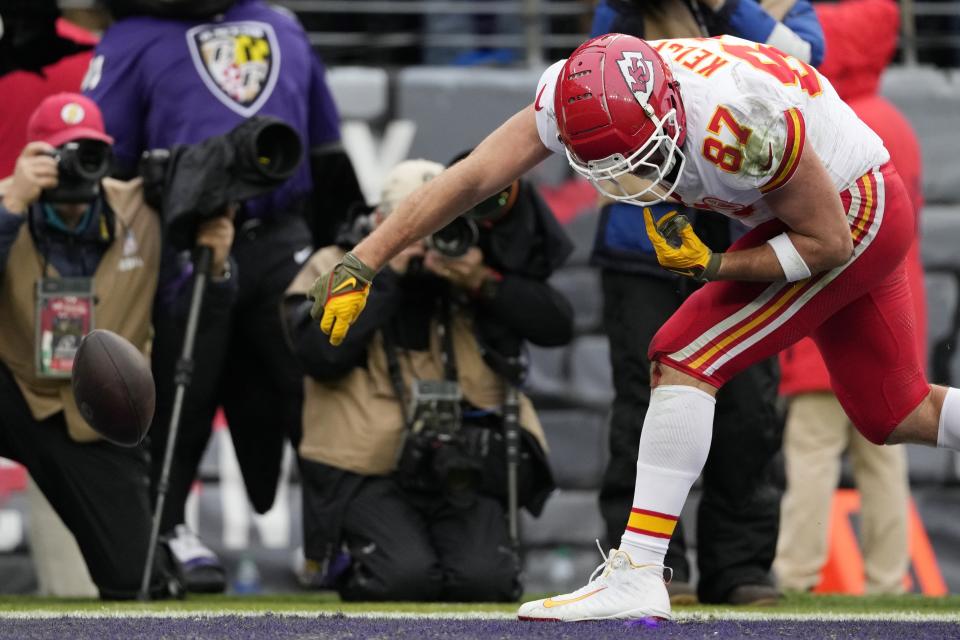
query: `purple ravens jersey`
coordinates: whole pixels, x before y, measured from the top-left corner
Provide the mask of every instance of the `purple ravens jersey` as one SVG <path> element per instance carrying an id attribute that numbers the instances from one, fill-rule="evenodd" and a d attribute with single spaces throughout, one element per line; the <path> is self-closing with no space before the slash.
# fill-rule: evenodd
<path id="1" fill-rule="evenodd" d="M 228 131 L 256 113 L 281 118 L 299 132 L 305 150 L 339 140 L 339 118 L 325 79 L 325 68 L 312 50 L 305 32 L 296 19 L 257 0 L 238 0 L 220 19 L 195 22 L 162 19 L 140 16 L 124 19 L 111 26 L 100 41 L 84 83 L 84 92 L 100 105 L 107 130 L 115 139 L 115 156 L 123 168 L 133 169 L 144 150 L 197 142 Z M 247 204 L 247 214 L 257 216 L 283 210 L 312 189 L 309 167 L 306 156 L 295 175 L 276 192 Z"/>

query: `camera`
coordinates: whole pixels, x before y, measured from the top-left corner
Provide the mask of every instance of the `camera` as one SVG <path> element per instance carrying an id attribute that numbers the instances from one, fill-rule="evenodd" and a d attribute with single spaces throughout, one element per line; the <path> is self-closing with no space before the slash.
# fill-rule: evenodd
<path id="1" fill-rule="evenodd" d="M 457 258 L 466 254 L 470 248 L 476 245 L 479 239 L 479 230 L 475 221 L 466 214 L 458 217 L 441 229 L 428 236 L 426 243 L 428 247 L 449 258 Z"/>
<path id="2" fill-rule="evenodd" d="M 434 434 L 442 440 L 451 440 L 459 431 L 461 423 L 460 403 L 462 399 L 462 392 L 457 381 L 413 380 L 410 403 L 408 409 L 408 418 L 411 432 L 416 433 L 424 432 Z"/>
<path id="3" fill-rule="evenodd" d="M 100 181 L 110 173 L 112 161 L 112 149 L 108 144 L 99 140 L 76 140 L 64 144 L 48 154 L 58 162 L 58 184 L 56 188 L 43 190 L 41 200 L 52 203 L 82 203 L 91 202 L 96 199 L 100 192 Z"/>
<path id="4" fill-rule="evenodd" d="M 412 384 L 409 406 L 407 411 L 409 428 L 398 459 L 397 472 L 400 482 L 406 487 L 421 490 L 441 490 L 453 504 L 468 504 L 482 480 L 482 461 L 469 454 L 464 445 L 461 408 L 462 392 L 457 381 L 415 380 Z"/>
<path id="5" fill-rule="evenodd" d="M 519 190 L 519 181 L 515 181 L 507 187 L 479 203 L 474 207 L 428 237 L 427 246 L 443 255 L 452 258 L 462 257 L 469 249 L 478 243 L 480 226 L 489 227 L 510 210 L 516 201 Z"/>
<path id="6" fill-rule="evenodd" d="M 197 225 L 208 219 L 221 215 L 227 205 L 270 193 L 292 176 L 302 160 L 303 146 L 296 131 L 280 119 L 257 115 L 242 123 L 226 134 L 209 138 L 197 144 L 176 146 L 171 149 L 156 149 L 145 152 L 140 163 L 140 172 L 144 179 L 145 196 L 149 204 L 161 212 L 173 245 L 181 250 L 192 247 Z"/>

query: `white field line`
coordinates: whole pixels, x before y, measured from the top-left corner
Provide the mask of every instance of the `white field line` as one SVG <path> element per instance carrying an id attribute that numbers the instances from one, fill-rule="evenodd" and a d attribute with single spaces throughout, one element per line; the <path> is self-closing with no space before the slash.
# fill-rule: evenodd
<path id="1" fill-rule="evenodd" d="M 341 615 L 350 618 L 373 619 L 379 618 L 396 619 L 506 620 L 516 618 L 514 613 L 476 611 L 421 613 L 390 611 L 346 612 L 323 610 L 243 611 L 205 610 L 186 611 L 180 610 L 171 611 L 130 609 L 130 610 L 99 611 L 93 610 L 0 612 L 0 619 L 51 619 L 63 617 L 85 619 L 129 618 L 166 618 L 187 619 L 191 618 L 246 617 L 264 616 L 321 618 Z M 873 613 L 850 613 L 828 612 L 806 613 L 718 611 L 708 613 L 700 612 L 690 613 L 680 612 L 675 615 L 676 622 L 703 622 L 717 620 L 758 621 L 815 621 L 820 622 L 867 621 L 928 622 L 952 622 L 960 624 L 960 613 L 926 613 L 919 611 L 881 611 Z"/>
<path id="2" fill-rule="evenodd" d="M 326 609 L 322 610 L 242 611 L 216 610 L 132 610 L 106 610 L 44 611 L 0 612 L 0 619 L 50 619 L 63 617 L 84 619 L 129 618 L 174 618 L 179 619 L 202 618 L 239 617 L 247 618 L 268 616 L 320 618 L 345 616 L 349 618 L 424 619 L 457 619 L 470 620 L 515 619 L 516 614 L 510 613 L 476 611 L 472 612 L 451 612 L 419 613 L 395 611 L 343 612 Z"/>

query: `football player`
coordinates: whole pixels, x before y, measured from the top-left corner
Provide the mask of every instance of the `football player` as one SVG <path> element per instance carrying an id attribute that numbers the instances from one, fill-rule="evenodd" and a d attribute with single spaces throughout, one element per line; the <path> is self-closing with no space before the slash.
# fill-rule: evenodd
<path id="1" fill-rule="evenodd" d="M 960 392 L 926 382 L 913 336 L 913 310 L 902 261 L 916 232 L 913 207 L 880 139 L 844 104 L 828 81 L 810 66 L 771 47 L 731 37 L 647 41 L 620 34 L 608 34 L 586 42 L 569 57 L 546 69 L 532 103 L 498 128 L 472 154 L 410 196 L 385 223 L 315 285 L 314 294 L 325 303 L 320 327 L 337 343 L 362 310 L 373 276 L 399 249 L 436 228 L 554 153 L 564 153 L 574 169 L 612 199 L 637 204 L 662 267 L 708 283 L 688 298 L 659 331 L 649 347 L 653 387 L 639 447 L 633 508 L 619 549 L 610 552 L 586 586 L 569 594 L 523 604 L 518 617 L 529 620 L 671 617 L 662 564 L 667 545 L 691 485 L 699 475 L 710 446 L 716 391 L 737 372 L 811 334 L 829 367 L 834 391 L 852 422 L 874 443 L 917 442 L 960 450 Z M 736 218 L 754 228 L 722 254 L 709 251 L 682 216 L 666 216 L 655 222 L 647 207 L 667 199 Z"/>

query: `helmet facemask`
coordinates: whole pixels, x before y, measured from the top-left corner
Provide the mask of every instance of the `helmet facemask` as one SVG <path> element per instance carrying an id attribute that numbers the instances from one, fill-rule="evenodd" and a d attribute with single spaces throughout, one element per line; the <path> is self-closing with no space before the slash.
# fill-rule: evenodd
<path id="1" fill-rule="evenodd" d="M 645 105 L 644 110 L 655 126 L 655 132 L 642 146 L 626 157 L 618 153 L 600 159 L 583 162 L 573 154 L 568 146 L 566 152 L 569 163 L 578 174 L 588 179 L 601 194 L 615 201 L 642 206 L 655 205 L 669 198 L 675 190 L 685 165 L 685 157 L 678 143 L 682 133 L 675 108 L 666 113 L 662 119 L 658 118 L 649 105 Z"/>

